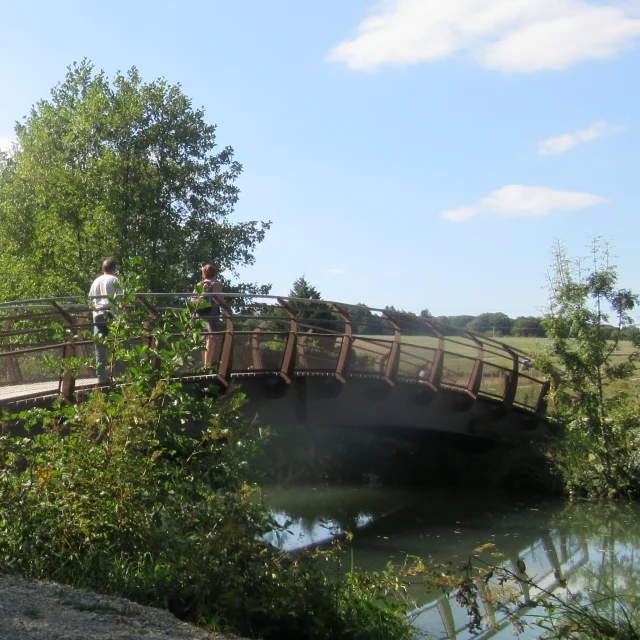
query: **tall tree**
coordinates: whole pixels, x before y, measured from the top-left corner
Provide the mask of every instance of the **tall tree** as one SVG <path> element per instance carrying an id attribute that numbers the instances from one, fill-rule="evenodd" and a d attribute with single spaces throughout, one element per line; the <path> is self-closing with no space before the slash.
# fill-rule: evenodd
<path id="1" fill-rule="evenodd" d="M 303 299 L 298 301 L 289 301 L 289 304 L 296 309 L 296 316 L 300 324 L 304 327 L 313 327 L 317 329 L 327 329 L 335 331 L 342 331 L 342 325 L 336 322 L 328 305 L 315 302 L 305 302 L 305 300 L 312 301 L 318 301 L 322 300 L 321 294 L 312 284 L 308 282 L 304 275 L 295 280 L 292 288 L 289 292 L 289 297 Z"/>
<path id="2" fill-rule="evenodd" d="M 617 288 L 618 273 L 616 267 L 611 264 L 608 246 L 595 237 L 591 249 L 591 265 L 585 271 L 584 264 L 570 260 L 562 244 L 556 246 L 550 282 L 550 305 L 543 322 L 549 339 L 548 354 L 538 356 L 537 366 L 554 380 L 553 403 L 553 416 L 564 429 L 562 439 L 550 449 L 550 458 L 562 472 L 568 491 L 593 496 L 638 495 L 640 488 L 640 465 L 637 452 L 640 439 L 640 404 L 635 387 L 625 387 L 621 382 L 632 378 L 640 359 L 640 339 L 635 335 L 630 353 L 620 354 L 619 340 L 622 330 L 635 328 L 632 314 L 640 303 L 640 297 L 626 288 Z M 615 322 L 613 335 L 608 331 L 610 319 Z"/>
<path id="3" fill-rule="evenodd" d="M 214 263 L 220 269 L 235 273 L 235 267 L 252 263 L 254 246 L 262 240 L 271 223 L 254 221 L 238 223 L 229 221 L 239 193 L 235 183 L 242 166 L 234 160 L 232 147 L 217 150 L 215 125 L 206 124 L 204 111 L 194 107 L 179 85 L 169 85 L 163 78 L 145 84 L 135 67 L 110 81 L 102 71 L 96 73 L 90 61 L 70 65 L 64 81 L 53 88 L 50 99 L 36 103 L 25 121 L 16 125 L 17 148 L 9 158 L 0 159 L 0 299 L 71 293 L 75 284 L 85 289 L 104 256 L 112 255 L 120 261 L 135 256 L 142 258 L 144 286 L 154 290 L 190 290 L 204 263 Z"/>
<path id="4" fill-rule="evenodd" d="M 296 279 L 289 293 L 289 296 L 295 298 L 299 298 L 315 300 L 321 300 L 321 294 L 315 287 L 308 282 L 303 274 L 302 276 Z"/>

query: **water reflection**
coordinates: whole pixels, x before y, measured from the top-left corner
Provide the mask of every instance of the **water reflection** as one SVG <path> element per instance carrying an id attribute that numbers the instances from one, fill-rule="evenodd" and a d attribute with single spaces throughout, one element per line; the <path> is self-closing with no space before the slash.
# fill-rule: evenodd
<path id="1" fill-rule="evenodd" d="M 490 542 L 504 555 L 502 562 L 517 576 L 531 579 L 538 587 L 552 591 L 565 583 L 573 594 L 597 593 L 606 595 L 617 592 L 633 607 L 637 602 L 640 582 L 640 509 L 633 505 L 576 505 L 559 502 L 525 503 L 486 493 L 396 490 L 364 488 L 302 489 L 271 492 L 269 501 L 275 507 L 279 523 L 292 520 L 291 533 L 274 535 L 272 543 L 288 550 L 325 541 L 345 530 L 356 532 L 353 544 L 355 565 L 365 569 L 382 569 L 390 559 L 400 563 L 407 553 L 441 562 L 453 559 L 465 560 L 476 553 L 477 548 Z M 466 629 L 468 619 L 465 611 L 451 598 L 429 591 L 417 582 L 411 591 L 419 607 L 412 613 L 417 627 L 433 638 L 465 639 L 472 637 Z M 494 608 L 484 586 L 479 584 L 485 626 L 479 638 L 513 638 L 513 629 L 507 616 Z M 591 598 L 590 606 L 611 616 L 616 614 L 616 603 L 609 597 Z M 524 582 L 518 582 L 522 603 L 534 602 L 539 592 Z M 541 609 L 525 606 L 520 614 L 524 622 L 531 622 L 544 613 Z M 524 629 L 522 638 L 538 638 L 541 630 L 532 626 Z"/>
<path id="2" fill-rule="evenodd" d="M 516 585 L 520 592 L 520 600 L 523 605 L 531 605 L 544 592 L 555 592 L 559 587 L 577 577 L 579 569 L 586 567 L 589 561 L 589 550 L 587 545 L 577 537 L 568 537 L 555 530 L 516 554 L 511 553 L 504 564 L 519 579 Z M 513 636 L 513 618 L 505 612 L 496 608 L 490 593 L 490 587 L 498 587 L 495 580 L 486 585 L 483 580 L 477 580 L 477 585 L 480 597 L 481 613 L 485 620 L 484 633 L 472 635 L 467 628 L 469 620 L 465 612 L 457 603 L 455 599 L 441 594 L 437 599 L 422 606 L 411 614 L 416 626 L 434 639 L 498 638 L 503 639 Z M 541 634 L 540 629 L 534 626 L 526 626 L 547 613 L 542 607 L 529 606 L 522 609 L 519 618 L 525 625 L 520 634 L 520 638 L 538 638 Z M 537 587 L 530 586 L 530 580 L 535 583 Z"/>
<path id="3" fill-rule="evenodd" d="M 292 519 L 288 513 L 284 512 L 271 511 L 272 516 L 281 528 L 270 532 L 262 538 L 267 542 L 286 552 L 290 552 L 311 545 L 322 544 L 336 538 L 345 532 L 359 529 L 373 522 L 374 517 L 370 514 L 359 514 L 353 519 L 352 526 L 346 527 L 341 523 L 332 519 L 325 520 L 321 518 L 311 521 L 304 518 L 298 518 Z"/>
<path id="4" fill-rule="evenodd" d="M 285 551 L 292 551 L 311 545 L 324 543 L 346 532 L 362 531 L 365 527 L 394 513 L 399 509 L 398 500 L 393 497 L 395 492 L 365 487 L 301 487 L 285 489 L 275 487 L 267 490 L 268 503 L 272 514 L 283 530 L 274 531 L 266 536 L 265 540 Z"/>

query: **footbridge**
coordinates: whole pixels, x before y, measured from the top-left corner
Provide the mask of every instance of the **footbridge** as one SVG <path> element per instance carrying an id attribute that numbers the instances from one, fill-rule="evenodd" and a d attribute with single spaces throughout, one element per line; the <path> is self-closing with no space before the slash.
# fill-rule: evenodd
<path id="1" fill-rule="evenodd" d="M 246 414 L 257 414 L 261 423 L 274 425 L 295 424 L 321 427 L 430 429 L 485 437 L 506 438 L 532 438 L 548 432 L 544 414 L 548 382 L 536 370 L 521 370 L 526 354 L 495 339 L 440 324 L 432 319 L 394 311 L 336 302 L 233 293 L 216 296 L 221 313 L 215 331 L 209 333 L 202 322 L 203 338 L 209 340 L 214 369 L 195 366 L 182 372 L 185 380 L 203 387 L 241 388 L 249 398 Z M 62 361 L 71 358 L 90 359 L 94 353 L 92 316 L 85 299 L 68 297 L 0 303 L 0 408 L 36 405 L 61 396 L 70 403 L 99 383 L 90 366 L 60 374 Z M 136 293 L 136 304 L 147 311 L 136 340 L 140 345 L 153 340 L 153 323 L 175 309 L 183 309 L 192 294 Z"/>

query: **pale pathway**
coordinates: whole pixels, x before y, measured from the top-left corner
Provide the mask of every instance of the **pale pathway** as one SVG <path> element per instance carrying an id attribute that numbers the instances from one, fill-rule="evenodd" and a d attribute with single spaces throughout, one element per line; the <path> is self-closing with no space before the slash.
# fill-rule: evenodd
<path id="1" fill-rule="evenodd" d="M 138 605 L 125 599 L 102 596 L 91 592 L 39 581 L 28 580 L 20 577 L 0 574 L 0 639 L 6 640 L 226 640 L 232 637 L 208 632 L 179 620 L 166 611 Z"/>

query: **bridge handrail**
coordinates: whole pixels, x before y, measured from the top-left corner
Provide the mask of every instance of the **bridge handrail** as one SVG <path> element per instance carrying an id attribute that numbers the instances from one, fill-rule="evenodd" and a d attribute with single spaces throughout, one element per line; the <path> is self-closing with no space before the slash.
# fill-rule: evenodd
<path id="1" fill-rule="evenodd" d="M 313 300 L 284 296 L 229 292 L 216 294 L 222 305 L 226 328 L 210 335 L 219 335 L 221 363 L 218 379 L 225 385 L 229 384 L 228 376 L 248 369 L 234 364 L 234 349 L 247 348 L 233 343 L 251 333 L 251 350 L 261 349 L 260 336 L 279 334 L 288 337 L 278 374 L 289 384 L 292 375 L 315 371 L 331 373 L 342 382 L 364 370 L 379 376 L 392 387 L 398 380 L 423 384 L 435 391 L 444 386 L 460 389 L 472 396 L 500 397 L 503 403 L 539 411 L 543 409 L 548 382 L 519 373 L 519 363 L 527 354 L 496 339 L 439 323 L 432 318 L 424 318 L 392 310 L 325 300 Z M 26 300 L 0 302 L 0 390 L 5 384 L 1 381 L 20 382 L 22 378 L 17 357 L 29 351 L 29 343 L 15 342 L 15 337 L 47 332 L 47 327 L 12 329 L 13 323 L 33 319 L 42 322 L 53 316 L 61 317 L 77 333 L 90 329 L 88 297 L 77 295 Z M 150 314 L 185 307 L 174 303 L 152 306 L 153 299 L 182 300 L 192 298 L 193 292 L 147 292 L 134 295 L 148 308 Z M 368 314 L 353 320 L 361 326 L 369 320 L 390 333 L 361 335 L 353 332 L 352 319 L 354 312 Z M 277 331 L 264 330 L 264 322 L 280 322 L 287 327 Z M 62 341 L 47 345 L 40 345 L 32 352 L 66 346 Z M 245 302 L 257 304 L 258 314 L 243 313 Z M 521 377 L 528 387 L 523 400 L 518 395 L 518 383 Z M 78 347 L 85 347 L 92 342 L 78 335 L 73 339 Z M 287 311 L 287 316 L 268 316 L 271 307 Z M 64 394 L 73 393 L 75 381 L 70 378 L 63 390 Z M 245 325 L 251 320 L 262 321 L 261 327 L 248 330 Z M 452 359 L 464 365 L 445 366 Z M 431 344 L 420 343 L 424 336 L 432 340 Z M 313 312 L 324 314 L 322 318 L 313 318 Z M 244 322 L 237 329 L 232 326 L 237 321 Z M 263 371 L 272 373 L 275 367 L 271 366 Z M 71 345 L 69 353 L 75 353 L 75 346 Z M 2 362 L 7 370 L 3 376 Z M 431 354 L 425 361 L 424 352 Z"/>
<path id="2" fill-rule="evenodd" d="M 283 300 L 304 303 L 312 302 L 316 305 L 340 305 L 369 312 L 386 313 L 408 318 L 414 321 L 423 321 L 426 325 L 435 324 L 435 320 L 412 315 L 393 310 L 378 308 L 360 304 L 354 304 L 328 300 L 315 300 L 284 296 L 247 293 L 224 292 L 215 295 L 223 299 L 235 299 L 239 298 L 273 300 L 277 302 Z M 0 302 L 0 310 L 12 310 L 26 307 L 30 308 L 51 309 L 51 303 L 64 302 L 75 302 L 79 308 L 84 307 L 88 310 L 87 300 L 103 296 L 71 296 L 44 298 L 36 299 Z M 492 337 L 478 334 L 453 326 L 437 323 L 440 326 L 445 328 L 454 335 L 479 337 L 482 341 L 503 349 L 508 346 Z M 134 295 L 139 298 L 159 298 L 164 297 L 184 299 L 193 297 L 193 292 L 141 292 Z M 515 347 L 507 347 L 520 355 L 527 357 L 526 352 Z M 309 310 L 316 308 L 312 306 L 303 308 Z"/>

